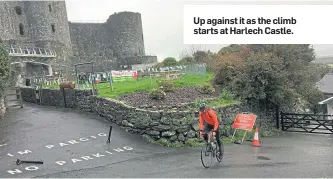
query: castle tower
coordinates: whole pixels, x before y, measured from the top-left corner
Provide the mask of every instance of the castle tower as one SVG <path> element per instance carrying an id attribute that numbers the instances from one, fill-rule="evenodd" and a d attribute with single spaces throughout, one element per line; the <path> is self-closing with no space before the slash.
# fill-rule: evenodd
<path id="1" fill-rule="evenodd" d="M 56 51 L 56 58 L 48 62 L 52 65 L 58 66 L 56 65 L 63 62 L 64 58 L 66 61 L 72 54 L 72 50 L 70 36 L 65 1 L 0 1 L 0 38 L 8 45 L 15 45 L 32 48 L 36 47 L 50 49 Z"/>
<path id="2" fill-rule="evenodd" d="M 143 33 L 142 22 L 140 13 L 128 12 L 119 12 L 121 13 L 116 13 L 110 16 L 106 23 L 106 27 L 109 35 L 109 41 L 112 42 L 113 52 L 114 56 L 120 59 L 128 57 L 139 56 L 145 56 L 145 49 L 144 44 Z"/>

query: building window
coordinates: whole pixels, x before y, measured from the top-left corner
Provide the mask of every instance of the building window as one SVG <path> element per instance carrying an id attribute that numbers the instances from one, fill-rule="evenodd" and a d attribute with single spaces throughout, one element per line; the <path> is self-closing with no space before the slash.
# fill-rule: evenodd
<path id="1" fill-rule="evenodd" d="M 53 34 L 55 31 L 55 25 L 53 24 L 51 26 Z"/>
<path id="2" fill-rule="evenodd" d="M 22 23 L 20 23 L 19 26 L 20 35 L 24 35 L 24 27 Z"/>
<path id="3" fill-rule="evenodd" d="M 52 7 L 53 6 L 49 5 L 48 4 L 49 12 L 52 12 Z"/>
<path id="4" fill-rule="evenodd" d="M 18 6 L 16 6 L 15 9 L 17 15 L 22 15 L 22 8 Z"/>

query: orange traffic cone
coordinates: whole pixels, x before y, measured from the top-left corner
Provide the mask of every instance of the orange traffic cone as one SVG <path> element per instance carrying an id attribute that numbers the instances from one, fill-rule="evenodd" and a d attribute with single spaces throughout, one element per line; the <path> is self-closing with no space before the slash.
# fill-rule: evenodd
<path id="1" fill-rule="evenodd" d="M 259 147 L 260 147 L 259 135 L 258 128 L 256 128 L 253 141 L 252 144 L 252 146 Z"/>

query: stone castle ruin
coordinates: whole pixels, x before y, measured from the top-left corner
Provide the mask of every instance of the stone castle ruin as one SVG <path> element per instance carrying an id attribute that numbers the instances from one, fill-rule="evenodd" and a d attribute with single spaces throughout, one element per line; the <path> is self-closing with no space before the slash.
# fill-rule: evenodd
<path id="1" fill-rule="evenodd" d="M 33 73 L 41 75 L 41 73 L 50 75 L 67 69 L 72 73 L 74 68 L 74 64 L 88 62 L 94 62 L 94 71 L 101 72 L 113 70 L 130 69 L 132 65 L 153 63 L 157 62 L 157 56 L 146 56 L 145 50 L 141 14 L 132 12 L 122 12 L 111 15 L 105 23 L 85 23 L 69 22 L 68 19 L 65 1 L 0 1 L 0 38 L 5 44 L 9 53 L 12 64 L 15 64 L 15 68 L 21 68 L 21 72 L 27 75 Z"/>

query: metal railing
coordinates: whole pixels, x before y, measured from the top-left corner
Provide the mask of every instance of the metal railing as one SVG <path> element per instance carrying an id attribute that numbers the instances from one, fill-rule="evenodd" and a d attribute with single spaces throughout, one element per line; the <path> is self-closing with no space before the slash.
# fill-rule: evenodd
<path id="1" fill-rule="evenodd" d="M 22 56 L 33 57 L 40 57 L 49 58 L 53 58 L 57 56 L 56 52 L 50 49 L 34 47 L 26 47 L 22 48 L 21 46 L 16 46 L 10 45 L 12 46 L 7 48 L 7 49 L 9 53 L 9 56 L 17 56 L 24 57 Z"/>

